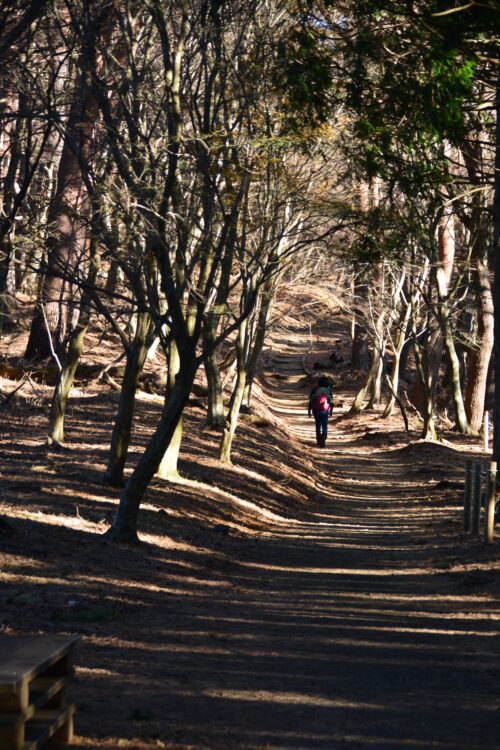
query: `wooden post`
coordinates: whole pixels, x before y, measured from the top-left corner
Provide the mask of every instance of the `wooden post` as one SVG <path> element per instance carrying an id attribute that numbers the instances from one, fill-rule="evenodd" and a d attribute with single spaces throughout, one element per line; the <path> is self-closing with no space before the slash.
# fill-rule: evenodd
<path id="1" fill-rule="evenodd" d="M 477 463 L 473 467 L 473 484 L 472 507 L 472 534 L 479 534 L 480 522 L 480 515 L 482 495 L 482 465 Z"/>
<path id="2" fill-rule="evenodd" d="M 466 463 L 465 485 L 464 496 L 464 514 L 463 525 L 464 531 L 471 531 L 471 513 L 472 507 L 471 503 L 472 485 L 472 463 L 469 459 Z"/>
<path id="3" fill-rule="evenodd" d="M 496 480 L 497 464 L 493 460 L 490 465 L 488 488 L 487 494 L 485 498 L 484 529 L 484 543 L 489 544 L 493 543 L 494 531 L 495 507 L 496 501 Z"/>

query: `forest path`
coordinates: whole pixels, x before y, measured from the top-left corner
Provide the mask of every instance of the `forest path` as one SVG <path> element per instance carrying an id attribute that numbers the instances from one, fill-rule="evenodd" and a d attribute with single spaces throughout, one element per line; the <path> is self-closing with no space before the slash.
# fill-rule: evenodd
<path id="1" fill-rule="evenodd" d="M 455 494 L 460 493 L 460 473 L 452 472 L 438 445 L 397 450 L 365 448 L 342 421 L 331 424 L 327 448 L 323 452 L 315 447 L 314 422 L 307 417 L 307 390 L 300 390 L 305 333 L 297 330 L 272 356 L 273 377 L 267 380 L 266 396 L 270 407 L 297 441 L 297 449 L 315 453 L 318 470 L 318 497 L 308 522 L 296 523 L 243 551 L 238 572 L 230 576 L 241 596 L 222 596 L 217 618 L 210 623 L 221 648 L 199 670 L 211 674 L 211 694 L 217 701 L 208 747 L 283 748 L 448 748 L 492 750 L 500 747 L 498 601 L 482 587 L 490 582 L 479 569 L 467 571 L 454 556 L 451 541 L 460 519 L 456 509 L 432 496 L 432 487 L 445 481 Z"/>

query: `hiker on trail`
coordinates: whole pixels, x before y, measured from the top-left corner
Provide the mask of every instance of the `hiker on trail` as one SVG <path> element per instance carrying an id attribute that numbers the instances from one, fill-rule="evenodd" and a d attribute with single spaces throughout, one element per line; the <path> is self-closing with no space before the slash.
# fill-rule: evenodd
<path id="1" fill-rule="evenodd" d="M 331 416 L 333 408 L 333 400 L 329 381 L 327 377 L 323 376 L 319 378 L 317 386 L 312 390 L 309 398 L 308 415 L 310 418 L 312 412 L 314 416 L 316 425 L 316 439 L 319 447 L 325 447 L 328 427 L 328 418 Z"/>

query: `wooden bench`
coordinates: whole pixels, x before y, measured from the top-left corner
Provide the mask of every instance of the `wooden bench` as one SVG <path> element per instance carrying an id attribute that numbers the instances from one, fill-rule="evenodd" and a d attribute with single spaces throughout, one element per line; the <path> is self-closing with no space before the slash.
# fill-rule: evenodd
<path id="1" fill-rule="evenodd" d="M 72 741 L 74 705 L 66 705 L 66 686 L 68 677 L 72 674 L 71 657 L 72 648 L 77 639 L 57 636 L 0 636 L 0 750 L 37 750 L 47 743 L 66 743 Z"/>

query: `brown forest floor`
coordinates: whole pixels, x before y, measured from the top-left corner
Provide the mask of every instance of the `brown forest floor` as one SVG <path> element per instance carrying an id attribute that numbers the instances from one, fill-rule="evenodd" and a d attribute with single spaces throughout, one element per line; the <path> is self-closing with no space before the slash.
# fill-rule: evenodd
<path id="1" fill-rule="evenodd" d="M 140 515 L 142 546 L 135 548 L 113 546 L 101 537 L 113 514 L 120 493 L 101 484 L 118 395 L 100 383 L 77 387 L 72 397 L 67 422 L 68 453 L 52 452 L 45 440 L 50 387 L 26 384 L 0 413 L 0 511 L 15 533 L 0 537 L 0 630 L 6 633 L 59 633 L 80 635 L 71 697 L 77 705 L 74 748 L 115 749 L 185 748 L 396 749 L 401 747 L 492 750 L 500 747 L 499 542 L 485 549 L 480 541 L 460 533 L 464 462 L 473 453 L 481 457 L 480 441 L 447 433 L 445 444 L 425 444 L 404 433 L 399 415 L 384 421 L 373 411 L 352 419 L 344 417 L 360 380 L 344 365 L 326 367 L 333 377 L 336 406 L 326 451 L 317 450 L 305 408 L 309 383 L 304 377 L 301 360 L 327 362 L 332 349 L 348 356 L 348 331 L 342 318 L 303 294 L 275 330 L 266 347 L 253 413 L 242 418 L 235 440 L 234 467 L 222 468 L 216 460 L 218 436 L 203 429 L 204 405 L 197 399 L 188 410 L 180 466 L 184 480 L 173 485 L 154 480 Z M 161 404 L 152 394 L 139 394 L 131 466 L 151 433 Z M 11 392 L 16 383 L 0 379 L 1 393 Z M 22 340 L 13 338 L 8 354 L 21 350 Z M 312 320 L 313 351 L 308 353 Z"/>

